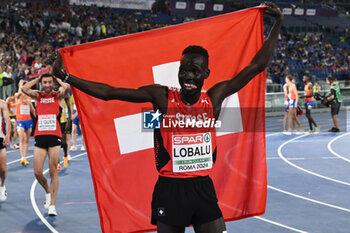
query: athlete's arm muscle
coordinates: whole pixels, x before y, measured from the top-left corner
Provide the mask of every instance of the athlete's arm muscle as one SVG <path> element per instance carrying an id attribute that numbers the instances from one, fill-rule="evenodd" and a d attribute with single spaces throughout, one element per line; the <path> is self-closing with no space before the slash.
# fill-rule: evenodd
<path id="1" fill-rule="evenodd" d="M 135 89 L 133 88 L 126 88 L 114 87 L 107 84 L 96 82 L 89 81 L 81 79 L 73 75 L 69 75 L 69 78 L 65 81 L 76 88 L 90 95 L 103 100 L 120 100 L 137 103 L 148 102 L 158 105 L 164 101 L 164 97 L 168 97 L 165 94 L 167 88 L 164 86 L 156 85 L 156 84 L 144 86 Z M 53 72 L 56 77 L 60 79 L 64 80 L 66 76 L 65 72 L 61 70 L 63 63 L 59 53 L 58 56 L 54 63 L 53 68 Z"/>
<path id="2" fill-rule="evenodd" d="M 288 97 L 287 85 L 285 85 L 287 84 L 283 85 L 283 91 L 285 98 L 289 98 Z"/>
<path id="3" fill-rule="evenodd" d="M 70 88 L 69 84 L 62 82 L 62 80 L 56 78 L 54 79 L 58 82 L 60 86 L 58 90 L 58 98 L 61 99 L 65 98 L 67 94 L 67 93 Z"/>
<path id="4" fill-rule="evenodd" d="M 4 121 L 6 124 L 6 133 L 3 144 L 5 146 L 9 144 L 9 140 L 11 132 L 11 124 L 9 114 L 6 103 L 3 101 L 1 101 L 1 113 L 3 117 Z"/>
<path id="5" fill-rule="evenodd" d="M 245 86 L 249 81 L 264 70 L 267 66 L 270 58 L 272 54 L 279 35 L 280 29 L 283 23 L 283 16 L 275 4 L 271 4 L 269 3 L 267 8 L 263 9 L 264 13 L 268 14 L 274 17 L 276 21 L 270 33 L 268 38 L 262 47 L 255 56 L 252 60 L 251 63 L 242 70 L 234 77 L 231 79 L 220 82 L 216 84 L 207 91 L 213 103 L 213 107 L 217 107 L 221 106 L 223 100 L 227 97 L 235 93 Z"/>
<path id="6" fill-rule="evenodd" d="M 34 90 L 31 89 L 31 87 L 32 87 L 38 83 L 39 82 L 39 78 L 35 78 L 37 79 L 34 79 L 26 83 L 21 87 L 21 91 L 30 97 L 36 99 L 38 98 L 38 92 Z"/>
<path id="7" fill-rule="evenodd" d="M 292 86 L 294 86 L 293 91 L 295 93 L 296 99 L 296 106 L 298 103 L 299 99 L 299 95 L 295 84 Z"/>

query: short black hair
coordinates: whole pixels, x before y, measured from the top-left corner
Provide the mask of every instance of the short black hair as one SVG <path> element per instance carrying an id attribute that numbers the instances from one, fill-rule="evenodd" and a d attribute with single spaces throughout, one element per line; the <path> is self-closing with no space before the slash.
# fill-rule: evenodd
<path id="1" fill-rule="evenodd" d="M 182 55 L 189 54 L 199 54 L 205 57 L 205 58 L 208 63 L 209 59 L 209 55 L 207 50 L 201 46 L 195 45 L 191 45 L 187 47 L 183 50 Z"/>
<path id="2" fill-rule="evenodd" d="M 333 82 L 335 80 L 333 76 L 329 75 L 327 78 L 327 80 L 330 80 L 328 81 Z"/>
<path id="3" fill-rule="evenodd" d="M 50 77 L 52 77 L 54 80 L 54 76 L 50 73 L 45 73 L 41 75 L 39 79 L 40 83 L 41 82 L 43 78 Z"/>

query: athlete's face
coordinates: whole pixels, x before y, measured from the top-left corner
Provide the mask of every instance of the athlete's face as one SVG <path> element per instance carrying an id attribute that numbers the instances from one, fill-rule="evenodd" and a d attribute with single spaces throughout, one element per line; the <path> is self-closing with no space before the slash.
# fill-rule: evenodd
<path id="1" fill-rule="evenodd" d="M 307 76 L 303 76 L 303 82 L 306 83 L 310 80 L 309 79 Z"/>
<path id="2" fill-rule="evenodd" d="M 44 92 L 48 93 L 52 92 L 52 91 L 54 87 L 54 82 L 53 77 L 44 77 L 41 82 Z"/>
<path id="3" fill-rule="evenodd" d="M 209 75 L 210 71 L 209 71 L 206 59 L 203 55 L 197 54 L 187 54 L 182 56 L 178 75 L 179 83 L 184 94 L 191 94 L 201 91 L 204 81 Z"/>
<path id="4" fill-rule="evenodd" d="M 290 80 L 287 78 L 285 78 L 285 81 L 288 86 L 290 84 Z"/>

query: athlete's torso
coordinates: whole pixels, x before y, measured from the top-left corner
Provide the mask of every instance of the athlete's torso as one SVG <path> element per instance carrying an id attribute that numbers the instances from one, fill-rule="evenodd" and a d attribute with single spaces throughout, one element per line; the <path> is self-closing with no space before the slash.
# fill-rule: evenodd
<path id="1" fill-rule="evenodd" d="M 204 176 L 209 174 L 216 160 L 216 144 L 215 121 L 213 115 L 213 107 L 210 98 L 206 92 L 202 92 L 200 98 L 194 105 L 188 106 L 181 101 L 180 94 L 180 90 L 169 88 L 168 93 L 168 99 L 167 112 L 163 119 L 160 130 L 155 130 L 155 145 L 156 163 L 158 171 L 161 176 L 182 178 Z M 186 122 L 199 122 L 194 124 Z M 200 122 L 206 123 L 201 125 Z"/>
<path id="2" fill-rule="evenodd" d="M 62 112 L 60 120 L 61 123 L 65 123 L 68 122 L 69 116 L 70 118 L 69 114 L 68 107 L 66 102 L 65 99 L 62 99 L 61 105 L 62 109 Z M 71 111 L 72 109 L 72 105 L 70 105 Z"/>
<path id="3" fill-rule="evenodd" d="M 61 131 L 59 123 L 60 112 L 60 108 L 58 96 L 58 92 L 54 92 L 47 94 L 43 91 L 38 93 L 38 96 L 36 105 L 37 117 L 38 119 L 35 131 L 34 137 L 41 135 L 56 135 L 54 136 L 62 137 Z"/>
<path id="4" fill-rule="evenodd" d="M 22 95 L 21 93 L 16 102 L 16 120 L 19 121 L 24 121 L 31 120 L 30 110 L 31 108 L 31 99 L 30 97 L 23 94 Z"/>
<path id="5" fill-rule="evenodd" d="M 10 118 L 11 117 L 15 117 L 16 115 L 16 102 L 14 97 L 9 97 L 8 105 L 7 105 L 9 113 Z"/>
<path id="6" fill-rule="evenodd" d="M 288 96 L 289 100 L 296 100 L 296 95 L 293 91 L 293 89 L 289 87 L 288 90 Z"/>
<path id="7" fill-rule="evenodd" d="M 305 97 L 305 104 L 306 103 L 311 101 L 315 101 L 314 100 L 313 96 L 311 96 L 309 95 L 312 95 L 312 84 L 313 83 L 309 82 L 305 85 L 304 90 L 304 92 L 305 96 L 309 96 L 311 97 Z"/>

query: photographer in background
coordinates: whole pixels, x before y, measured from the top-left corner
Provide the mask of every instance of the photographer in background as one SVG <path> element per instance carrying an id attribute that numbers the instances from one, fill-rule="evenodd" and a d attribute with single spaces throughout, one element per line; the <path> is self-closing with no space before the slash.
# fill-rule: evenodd
<path id="1" fill-rule="evenodd" d="M 323 104 L 325 104 L 329 103 L 331 108 L 331 113 L 333 122 L 333 126 L 328 132 L 340 132 L 338 124 L 337 115 L 338 115 L 342 100 L 342 95 L 341 95 L 339 86 L 335 80 L 333 76 L 328 76 L 326 80 L 327 84 L 330 85 L 330 92 L 328 96 L 323 100 Z"/>

